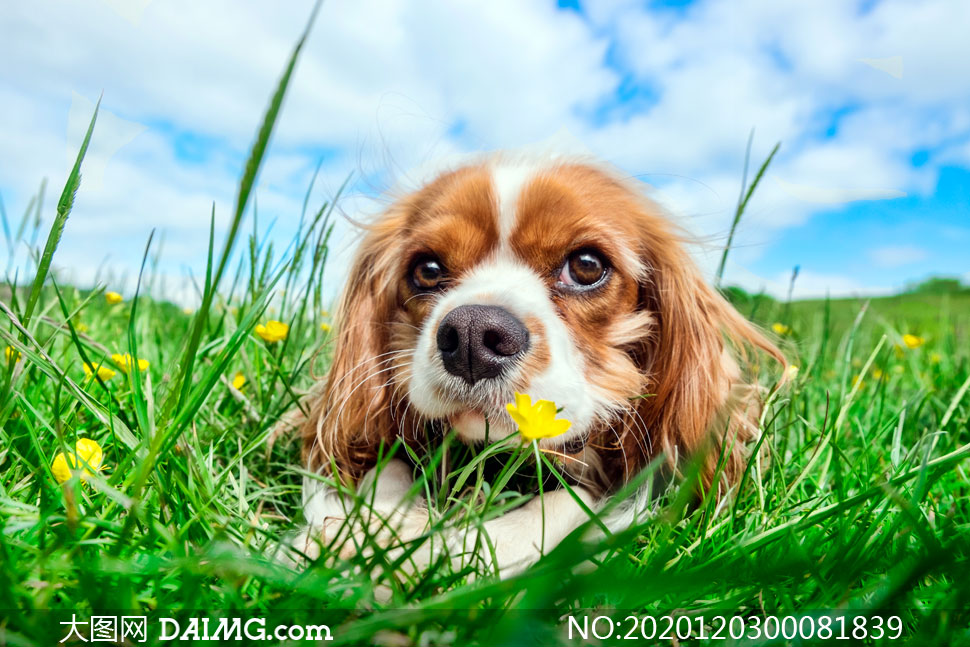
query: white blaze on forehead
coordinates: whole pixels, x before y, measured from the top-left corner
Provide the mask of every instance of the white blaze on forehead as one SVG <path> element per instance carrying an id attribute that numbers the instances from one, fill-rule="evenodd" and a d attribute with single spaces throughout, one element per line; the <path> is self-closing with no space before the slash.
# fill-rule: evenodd
<path id="1" fill-rule="evenodd" d="M 498 212 L 498 230 L 501 248 L 506 249 L 517 219 L 519 198 L 531 180 L 535 178 L 538 173 L 538 168 L 535 164 L 523 163 L 497 163 L 492 166 L 492 181 L 497 200 Z"/>
<path id="2" fill-rule="evenodd" d="M 520 215 L 519 204 L 521 196 L 531 183 L 544 172 L 555 172 L 555 163 L 532 160 L 506 161 L 500 160 L 492 163 L 491 168 L 493 190 L 496 196 L 498 214 L 497 223 L 499 238 L 498 256 L 512 258 L 509 242 Z M 617 240 L 615 246 L 613 262 L 638 280 L 646 279 L 647 268 L 636 250 L 631 248 L 626 242 Z M 622 185 L 628 187 L 632 195 L 637 195 L 629 181 L 615 178 Z M 623 214 L 609 214 L 613 217 L 621 218 Z M 564 249 L 563 254 L 573 251 L 573 249 Z"/>

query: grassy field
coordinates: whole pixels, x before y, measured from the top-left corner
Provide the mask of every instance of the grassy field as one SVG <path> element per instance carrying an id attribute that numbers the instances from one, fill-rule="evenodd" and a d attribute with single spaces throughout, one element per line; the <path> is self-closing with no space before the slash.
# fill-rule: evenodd
<path id="1" fill-rule="evenodd" d="M 55 284 L 48 270 L 78 185 L 83 150 L 63 192 L 47 242 L 18 275 L 38 278 L 15 286 L 11 276 L 1 288 L 0 345 L 6 348 L 0 375 L 0 645 L 51 645 L 66 636 L 65 617 L 95 615 L 262 614 L 275 623 L 331 624 L 336 644 L 455 645 L 583 644 L 567 620 L 611 616 L 622 623 L 613 636 L 650 629 L 626 616 L 677 614 L 713 635 L 719 615 L 746 617 L 749 637 L 701 643 L 783 644 L 749 628 L 769 615 L 792 616 L 822 639 L 839 637 L 839 613 L 897 615 L 902 636 L 892 644 L 969 644 L 970 486 L 970 298 L 965 294 L 786 303 L 742 298 L 739 309 L 776 332 L 798 371 L 790 387 L 773 393 L 763 418 L 764 442 L 773 460 L 753 465 L 733 504 L 715 514 L 712 501 L 693 502 L 691 479 L 660 497 L 656 515 L 625 533 L 585 541 L 577 532 L 521 576 L 501 582 L 475 570 L 439 568 L 412 576 L 388 576 L 388 554 L 377 549 L 339 559 L 328 553 L 305 569 L 281 565 L 272 554 L 299 520 L 301 470 L 297 442 L 285 436 L 269 446 L 270 428 L 326 370 L 330 336 L 323 290 L 331 216 L 327 205 L 306 204 L 295 243 L 281 253 L 263 240 L 249 200 L 292 68 L 290 63 L 256 138 L 225 243 L 213 244 L 198 286 L 202 305 L 191 313 L 151 298 L 158 280 L 149 246 L 138 292 L 117 302 L 110 285 L 92 292 Z M 522 498 L 487 486 L 478 472 L 460 487 L 455 478 L 471 474 L 467 465 L 450 479 L 451 491 L 432 481 L 428 492 L 446 504 L 478 500 L 463 513 L 479 520 Z M 95 440 L 103 450 L 102 471 L 60 484 L 52 465 L 81 438 Z M 253 330 L 273 318 L 290 324 L 285 339 L 269 343 Z M 16 245 L 30 238 L 30 208 L 21 227 L 8 227 Z M 858 643 L 851 615 L 841 632 Z M 641 638 L 640 644 L 673 644 L 677 640 Z M 141 370 L 123 354 L 149 362 Z M 763 380 L 771 388 L 779 377 L 768 372 Z"/>

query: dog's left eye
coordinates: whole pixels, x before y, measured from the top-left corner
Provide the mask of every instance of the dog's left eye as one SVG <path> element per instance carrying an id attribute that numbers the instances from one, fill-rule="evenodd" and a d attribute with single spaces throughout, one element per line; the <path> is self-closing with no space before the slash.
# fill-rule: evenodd
<path id="1" fill-rule="evenodd" d="M 604 279 L 608 271 L 608 266 L 602 257 L 594 251 L 588 250 L 578 250 L 570 255 L 563 266 L 558 279 L 564 285 L 576 289 L 587 289 L 599 285 Z"/>
<path id="2" fill-rule="evenodd" d="M 438 260 L 431 258 L 425 258 L 420 260 L 412 267 L 411 278 L 415 287 L 421 290 L 432 290 L 438 287 L 443 281 L 445 277 L 445 270 Z"/>

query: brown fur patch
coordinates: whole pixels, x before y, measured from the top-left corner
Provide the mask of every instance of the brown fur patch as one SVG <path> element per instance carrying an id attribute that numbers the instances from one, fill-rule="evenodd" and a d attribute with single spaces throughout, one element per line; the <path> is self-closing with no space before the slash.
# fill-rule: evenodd
<path id="1" fill-rule="evenodd" d="M 401 198 L 367 230 L 349 274 L 350 279 L 334 313 L 337 335 L 333 361 L 322 394 L 311 398 L 311 411 L 302 427 L 304 458 L 309 469 L 330 471 L 333 466 L 342 478 L 354 481 L 375 463 L 381 443 L 389 445 L 397 438 L 413 439 L 419 436 L 423 423 L 406 401 L 411 356 L 422 324 L 434 302 L 435 294 L 416 292 L 409 279 L 410 265 L 420 254 L 439 258 L 450 277 L 459 277 L 498 244 L 496 207 L 488 171 L 482 167 L 467 167 L 442 176 L 414 194 Z"/>
<path id="2" fill-rule="evenodd" d="M 542 373 L 548 366 L 551 360 L 550 352 L 544 328 L 540 320 L 534 317 L 526 317 L 524 323 L 530 334 L 530 348 L 523 360 L 521 371 L 522 378 L 520 383 L 515 385 L 515 390 L 522 392 L 527 390 L 529 381 L 534 377 Z"/>
<path id="3" fill-rule="evenodd" d="M 780 352 L 715 291 L 705 284 L 684 248 L 683 236 L 638 190 L 597 169 L 582 165 L 566 165 L 550 169 L 527 187 L 519 201 L 518 222 L 511 241 L 516 254 L 548 279 L 557 308 L 586 360 L 588 382 L 615 405 L 614 414 L 599 425 L 590 438 L 590 446 L 598 449 L 596 485 L 607 491 L 619 486 L 662 450 L 672 465 L 697 452 L 705 452 L 705 487 L 710 487 L 719 468 L 725 484 L 733 483 L 743 469 L 747 444 L 757 434 L 758 389 L 743 378 L 739 363 L 747 358 L 747 348 L 763 351 L 785 364 Z M 569 253 L 582 248 L 596 248 L 612 265 L 612 274 L 605 285 L 585 293 L 555 292 L 556 277 Z"/>

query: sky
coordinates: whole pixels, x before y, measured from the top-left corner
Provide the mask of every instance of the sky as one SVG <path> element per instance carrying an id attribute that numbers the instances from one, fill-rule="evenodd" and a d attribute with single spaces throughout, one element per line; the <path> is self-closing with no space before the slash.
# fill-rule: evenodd
<path id="1" fill-rule="evenodd" d="M 885 294 L 932 274 L 970 277 L 970 47 L 965 37 L 970 3 L 947 0 L 820 0 L 796 3 L 765 0 L 537 1 L 328 0 L 324 4 L 297 67 L 257 188 L 260 218 L 283 245 L 292 236 L 314 168 L 322 169 L 311 202 L 327 201 L 350 174 L 350 186 L 339 212 L 357 220 L 380 213 L 383 191 L 411 189 L 471 154 L 505 149 L 591 155 L 650 185 L 647 192 L 699 241 L 692 251 L 703 271 L 712 277 L 738 200 L 747 141 L 753 130 L 751 165 L 756 168 L 778 141 L 782 146 L 744 215 L 727 268 L 725 282 L 784 296 L 796 264 L 795 297 Z M 229 219 L 241 170 L 264 109 L 313 5 L 310 0 L 269 3 L 250 0 L 38 0 L 9 4 L 0 15 L 0 198 L 14 227 L 44 178 L 48 181 L 42 216 L 48 222 L 99 95 L 104 97 L 77 199 L 54 263 L 63 280 L 130 292 L 150 231 L 163 237 L 160 267 L 170 299 L 192 301 L 187 275 L 204 272 L 209 212 L 214 202 L 220 234 Z M 357 237 L 348 219 L 339 219 L 331 275 L 336 292 Z M 0 268 L 26 267 L 26 245 L 11 252 L 2 246 Z"/>

